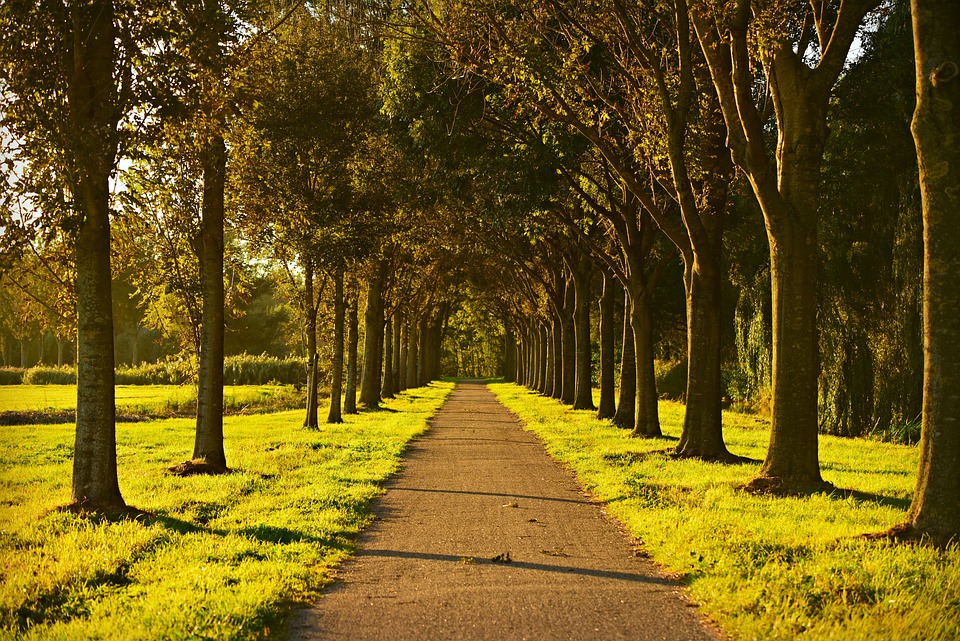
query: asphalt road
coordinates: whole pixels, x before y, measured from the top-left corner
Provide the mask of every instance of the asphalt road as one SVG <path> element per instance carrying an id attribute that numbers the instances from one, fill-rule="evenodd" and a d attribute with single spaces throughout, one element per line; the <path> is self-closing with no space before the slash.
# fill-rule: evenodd
<path id="1" fill-rule="evenodd" d="M 720 636 L 701 620 L 680 593 L 679 585 L 662 576 L 650 562 L 636 554 L 636 544 L 580 489 L 570 473 L 548 457 L 539 441 L 522 427 L 482 383 L 461 382 L 432 421 L 430 430 L 410 445 L 402 470 L 388 485 L 388 492 L 373 507 L 378 519 L 360 538 L 357 557 L 343 566 L 336 581 L 314 606 L 298 611 L 290 621 L 290 639 L 386 640 L 395 641 L 516 639 L 599 640 L 716 640 Z"/>

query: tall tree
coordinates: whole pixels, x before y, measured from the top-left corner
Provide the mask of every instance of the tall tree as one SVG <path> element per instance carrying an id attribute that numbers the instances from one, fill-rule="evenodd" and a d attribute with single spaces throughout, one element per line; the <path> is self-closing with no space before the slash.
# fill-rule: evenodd
<path id="1" fill-rule="evenodd" d="M 71 504 L 79 509 L 114 510 L 125 508 L 117 477 L 114 394 L 114 358 L 110 250 L 110 178 L 116 167 L 121 138 L 120 127 L 131 105 L 137 30 L 110 0 L 93 0 L 82 4 L 10 2 L 0 14 L 0 80 L 4 85 L 3 108 L 6 125 L 21 141 L 19 161 L 52 160 L 57 173 L 52 189 L 69 189 L 67 227 L 72 230 L 76 259 L 76 284 L 78 331 L 77 429 L 75 442 Z M 42 208 L 46 198 L 39 192 L 34 200 Z"/>
<path id="2" fill-rule="evenodd" d="M 960 314 L 960 221 L 960 103 L 960 5 L 949 0 L 911 0 L 915 53 L 917 105 L 911 125 L 918 153 L 923 214 L 924 255 L 924 376 L 922 430 L 918 482 L 908 515 L 907 532 L 916 536 L 928 536 L 941 543 L 960 538 L 960 413 Z"/>
<path id="3" fill-rule="evenodd" d="M 773 305 L 772 427 L 767 455 L 758 476 L 749 486 L 758 490 L 789 491 L 827 487 L 820 474 L 818 450 L 817 394 L 818 366 L 816 313 L 817 289 L 817 230 L 821 164 L 828 131 L 826 121 L 832 88 L 843 69 L 848 53 L 865 15 L 879 4 L 879 0 L 841 0 L 835 6 L 814 4 L 799 8 L 792 2 L 754 3 L 750 0 L 736 0 L 724 14 L 702 2 L 691 4 L 691 17 L 709 67 L 726 125 L 733 159 L 745 173 L 763 212 L 769 242 Z M 774 157 L 769 153 L 765 132 L 768 104 L 774 111 L 778 138 Z M 762 71 L 762 92 L 757 101 L 758 71 Z"/>

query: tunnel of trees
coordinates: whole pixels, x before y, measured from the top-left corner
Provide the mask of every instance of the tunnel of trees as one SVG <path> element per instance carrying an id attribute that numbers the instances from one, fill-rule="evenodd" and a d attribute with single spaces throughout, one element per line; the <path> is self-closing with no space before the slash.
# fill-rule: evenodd
<path id="1" fill-rule="evenodd" d="M 245 353 L 299 358 L 308 392 L 304 425 L 317 426 L 318 389 L 331 390 L 330 422 L 440 377 L 502 377 L 613 421 L 639 438 L 659 435 L 658 399 L 682 399 L 687 412 L 674 456 L 737 461 L 724 442 L 721 409 L 730 406 L 771 415 L 768 457 L 749 489 L 776 492 L 831 488 L 819 476 L 818 433 L 922 443 L 921 475 L 905 533 L 950 537 L 960 532 L 960 437 L 957 401 L 960 210 L 957 135 L 960 11 L 951 1 L 864 0 L 756 3 L 654 2 L 338 2 L 41 2 L 10 1 L 0 16 L 3 164 L 0 326 L 2 366 L 76 365 L 78 389 L 74 503 L 106 509 L 124 506 L 116 480 L 113 390 L 115 364 L 186 361 L 200 389 L 193 459 L 224 471 L 222 415 L 224 356 Z"/>

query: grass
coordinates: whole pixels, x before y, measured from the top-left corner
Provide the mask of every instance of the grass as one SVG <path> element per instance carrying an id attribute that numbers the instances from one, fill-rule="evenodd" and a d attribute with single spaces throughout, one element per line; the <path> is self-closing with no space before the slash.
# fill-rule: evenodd
<path id="1" fill-rule="evenodd" d="M 195 385 L 117 385 L 115 389 L 117 414 L 156 417 L 195 413 L 197 393 Z M 76 385 L 23 385 L 18 386 L 0 386 L 0 416 L 11 413 L 54 414 L 76 411 Z M 271 385 L 255 386 L 224 386 L 224 410 L 229 413 L 246 413 L 292 409 L 304 405 L 305 393 L 297 390 L 291 385 Z"/>
<path id="2" fill-rule="evenodd" d="M 450 383 L 435 383 L 384 402 L 384 410 L 348 416 L 342 425 L 322 425 L 318 432 L 301 428 L 301 411 L 225 418 L 227 462 L 234 471 L 228 475 L 181 478 L 164 473 L 166 467 L 188 458 L 193 440 L 193 422 L 187 418 L 118 424 L 118 463 L 121 490 L 128 504 L 156 515 L 149 520 L 94 521 L 51 509 L 68 501 L 72 459 L 73 427 L 68 425 L 7 426 L 0 442 L 0 639 L 261 639 L 282 637 L 286 614 L 294 604 L 310 601 L 331 578 L 334 567 L 352 553 L 354 537 L 369 520 L 368 502 L 382 492 L 380 483 L 396 470 L 406 442 L 426 429 L 426 423 L 452 388 Z"/>
<path id="3" fill-rule="evenodd" d="M 735 489 L 756 474 L 760 463 L 727 465 L 671 459 L 662 452 L 676 443 L 667 439 L 637 440 L 588 411 L 574 411 L 517 385 L 491 384 L 495 393 L 544 443 L 550 454 L 568 466 L 582 483 L 633 536 L 643 541 L 645 550 L 667 572 L 679 578 L 705 614 L 734 639 L 792 639 L 862 641 L 882 639 L 960 640 L 960 548 L 955 545 L 945 550 L 860 539 L 859 534 L 881 531 L 904 521 L 915 480 L 918 453 L 915 447 L 825 436 L 820 438 L 820 456 L 824 479 L 854 493 L 785 498 L 756 496 Z M 724 412 L 724 430 L 730 451 L 762 461 L 769 437 L 769 422 L 755 416 Z M 679 437 L 684 408 L 679 402 L 660 403 L 662 429 L 667 436 Z"/>

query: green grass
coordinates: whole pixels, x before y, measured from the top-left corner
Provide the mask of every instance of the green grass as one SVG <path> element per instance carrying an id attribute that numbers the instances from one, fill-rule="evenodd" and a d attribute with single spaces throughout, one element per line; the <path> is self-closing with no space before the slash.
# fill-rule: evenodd
<path id="1" fill-rule="evenodd" d="M 193 440 L 193 422 L 185 418 L 117 425 L 120 487 L 128 504 L 157 515 L 149 521 L 94 522 L 51 509 L 68 501 L 74 433 L 71 425 L 3 427 L 0 456 L 0 639 L 260 639 L 282 637 L 284 619 L 292 604 L 310 601 L 331 578 L 333 568 L 352 552 L 354 536 L 369 520 L 368 501 L 382 492 L 380 483 L 396 470 L 406 442 L 426 429 L 426 423 L 454 385 L 438 383 L 406 392 L 384 403 L 385 410 L 347 416 L 343 425 L 322 425 L 318 431 L 303 430 L 301 411 L 224 419 L 226 457 L 232 473 L 220 476 L 173 477 L 164 469 L 189 457 Z"/>
<path id="2" fill-rule="evenodd" d="M 117 413 L 160 417 L 172 414 L 195 411 L 197 392 L 194 385 L 119 385 L 115 388 Z M 23 412 L 42 413 L 76 411 L 76 385 L 22 385 L 18 386 L 0 386 L 0 414 L 7 412 Z M 305 404 L 304 392 L 297 392 L 292 385 L 274 385 L 252 386 L 224 386 L 224 405 L 227 412 L 236 413 L 246 411 L 292 409 Z"/>
<path id="3" fill-rule="evenodd" d="M 915 480 L 918 453 L 915 447 L 825 436 L 820 438 L 820 459 L 825 480 L 858 494 L 844 498 L 841 494 L 786 498 L 755 496 L 735 489 L 756 474 L 760 463 L 729 465 L 669 459 L 662 451 L 676 443 L 667 439 L 638 440 L 587 411 L 573 411 L 514 384 L 491 384 L 495 393 L 545 444 L 550 454 L 568 466 L 588 491 L 607 505 L 608 514 L 623 523 L 658 564 L 685 583 L 689 594 L 720 627 L 734 639 L 939 640 L 960 640 L 960 547 L 943 550 L 857 538 L 860 534 L 881 531 L 904 521 Z M 727 447 L 736 454 L 762 461 L 769 437 L 769 422 L 755 416 L 724 412 L 724 425 Z M 679 437 L 684 408 L 680 403 L 661 402 L 661 422 L 665 435 Z"/>

